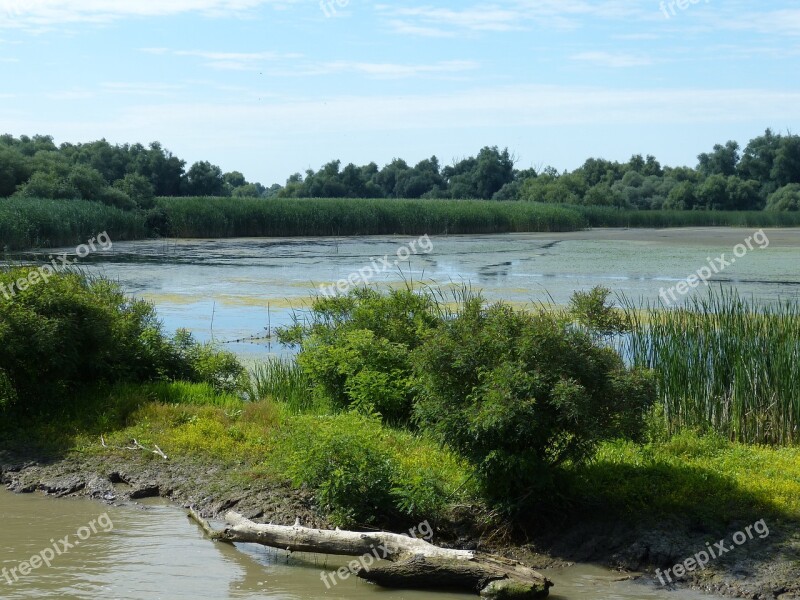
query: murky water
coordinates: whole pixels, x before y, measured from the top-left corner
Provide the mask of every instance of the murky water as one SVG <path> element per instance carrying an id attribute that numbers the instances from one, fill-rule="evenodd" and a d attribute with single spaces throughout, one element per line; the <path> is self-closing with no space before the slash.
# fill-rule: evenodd
<path id="1" fill-rule="evenodd" d="M 320 285 L 330 285 L 376 263 L 382 272 L 369 279 L 373 284 L 401 285 L 404 280 L 435 282 L 441 285 L 470 284 L 489 298 L 521 304 L 551 301 L 566 303 L 572 293 L 601 284 L 635 299 L 657 302 L 661 288 L 670 288 L 724 253 L 729 261 L 736 246 L 755 232 L 744 229 L 719 228 L 664 230 L 599 230 L 560 234 L 523 234 L 431 237 L 429 245 L 418 241 L 416 253 L 401 261 L 397 252 L 416 239 L 411 237 L 387 236 L 352 238 L 180 240 L 115 243 L 110 251 L 92 254 L 79 262 L 81 266 L 119 281 L 130 293 L 154 301 L 167 329 L 188 328 L 201 340 L 215 339 L 227 343 L 230 349 L 249 358 L 285 351 L 273 342 L 234 342 L 243 338 L 262 338 L 268 329 L 291 322 L 292 308 L 302 308 Z M 711 283 L 734 286 L 741 292 L 767 302 L 800 294 L 800 229 L 767 230 L 769 246 L 762 249 L 755 239 L 751 250 L 711 278 Z"/>
<path id="2" fill-rule="evenodd" d="M 322 570 L 331 571 L 344 565 L 347 559 L 307 554 L 291 555 L 253 545 L 232 546 L 214 543 L 204 538 L 200 529 L 186 518 L 182 510 L 159 501 L 136 507 L 111 507 L 89 500 L 55 499 L 37 495 L 15 495 L 0 489 L 0 598 L 11 600 L 38 598 L 125 600 L 186 600 L 262 599 L 285 600 L 322 598 L 348 600 L 467 600 L 477 596 L 449 593 L 412 592 L 381 589 L 352 577 L 327 589 L 321 578 Z M 597 567 L 578 566 L 545 573 L 556 583 L 550 597 L 558 600 L 674 600 L 676 593 L 628 581 L 616 581 L 619 576 Z M 19 564 L 55 545 L 63 553 L 23 576 Z M 681 592 L 680 598 L 701 600 L 710 597 Z"/>

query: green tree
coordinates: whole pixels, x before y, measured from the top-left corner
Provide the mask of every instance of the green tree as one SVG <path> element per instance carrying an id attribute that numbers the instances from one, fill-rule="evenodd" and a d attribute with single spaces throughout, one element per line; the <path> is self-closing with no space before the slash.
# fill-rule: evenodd
<path id="1" fill-rule="evenodd" d="M 248 184 L 235 188 L 232 193 L 232 197 L 261 197 L 266 191 L 261 184 L 256 183 L 252 184 Z"/>
<path id="2" fill-rule="evenodd" d="M 224 173 L 223 177 L 225 184 L 232 190 L 236 188 L 241 187 L 247 184 L 245 177 L 241 172 L 235 171 Z"/>
<path id="3" fill-rule="evenodd" d="M 31 175 L 31 169 L 25 156 L 14 148 L 0 145 L 0 197 L 7 197 L 12 195 L 16 191 L 17 187 L 27 181 Z"/>
<path id="4" fill-rule="evenodd" d="M 149 209 L 153 207 L 155 203 L 155 198 L 154 187 L 148 178 L 140 174 L 128 173 L 121 179 L 114 182 L 114 187 L 128 196 L 139 208 Z"/>
<path id="5" fill-rule="evenodd" d="M 726 192 L 728 197 L 727 210 L 761 210 L 764 206 L 764 199 L 761 193 L 761 187 L 757 181 L 753 180 L 744 181 L 737 176 L 730 176 L 727 181 Z"/>
<path id="6" fill-rule="evenodd" d="M 776 187 L 782 187 L 789 184 L 796 183 L 800 183 L 800 136 L 787 136 L 782 139 L 774 161 L 770 175 L 773 182 Z"/>
<path id="7" fill-rule="evenodd" d="M 795 183 L 786 185 L 770 195 L 767 202 L 766 210 L 773 211 L 796 211 L 800 210 L 800 184 Z"/>
<path id="8" fill-rule="evenodd" d="M 17 191 L 13 196 L 32 198 L 59 199 L 74 199 L 80 197 L 80 192 L 63 177 L 59 177 L 56 173 L 45 171 L 35 172 L 26 183 L 18 187 Z"/>
<path id="9" fill-rule="evenodd" d="M 755 180 L 759 182 L 768 194 L 778 188 L 772 181 L 773 166 L 781 145 L 782 137 L 773 133 L 769 128 L 764 134 L 751 140 L 745 148 L 738 166 L 738 175 L 745 180 Z"/>
<path id="10" fill-rule="evenodd" d="M 697 189 L 697 195 L 698 205 L 704 208 L 712 210 L 723 210 L 727 208 L 729 200 L 728 193 L 727 178 L 720 174 L 709 176 Z"/>
<path id="11" fill-rule="evenodd" d="M 219 196 L 223 195 L 224 189 L 224 181 L 221 169 L 217 166 L 213 165 L 207 161 L 200 161 L 193 164 L 185 176 L 182 189 L 185 195 L 192 196 Z"/>
<path id="12" fill-rule="evenodd" d="M 672 188 L 668 195 L 667 199 L 664 205 L 664 209 L 683 210 L 690 210 L 696 207 L 698 202 L 696 188 L 695 184 L 689 181 L 682 181 Z"/>
<path id="13" fill-rule="evenodd" d="M 698 170 L 706 176 L 718 175 L 731 176 L 736 174 L 740 156 L 739 152 L 740 148 L 738 143 L 734 141 L 729 141 L 723 146 L 719 144 L 714 146 L 713 152 L 700 154 L 698 157 Z"/>
<path id="14" fill-rule="evenodd" d="M 73 167 L 67 178 L 67 182 L 79 192 L 79 198 L 90 200 L 98 200 L 109 185 L 103 177 L 101 173 L 94 168 L 79 164 Z"/>

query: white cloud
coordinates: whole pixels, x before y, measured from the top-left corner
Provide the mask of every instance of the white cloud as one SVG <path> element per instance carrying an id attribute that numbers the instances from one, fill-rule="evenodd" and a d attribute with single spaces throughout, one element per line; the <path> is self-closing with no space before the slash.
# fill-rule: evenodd
<path id="1" fill-rule="evenodd" d="M 64 24 L 86 22 L 101 23 L 129 17 L 156 17 L 195 13 L 216 17 L 229 16 L 240 16 L 257 7 L 268 4 L 281 8 L 297 2 L 299 0 L 0 0 L 0 23 L 0 27 L 7 27 L 28 29 L 40 29 Z"/>
<path id="2" fill-rule="evenodd" d="M 757 114 L 769 114 L 772 121 L 788 122 L 800 120 L 800 93 L 753 89 L 616 89 L 591 87 L 531 86 L 491 87 L 437 95 L 342 96 L 317 100 L 287 100 L 257 103 L 177 103 L 128 107 L 107 123 L 97 122 L 91 128 L 108 128 L 122 137 L 146 135 L 160 137 L 162 129 L 174 138 L 187 139 L 199 130 L 206 136 L 243 131 L 266 138 L 283 135 L 364 132 L 372 134 L 392 131 L 444 129 L 459 130 L 481 127 L 496 129 L 514 127 L 537 127 L 566 125 L 621 125 L 726 124 L 751 122 Z M 209 122 L 215 122 L 214 132 L 201 125 Z"/>
<path id="3" fill-rule="evenodd" d="M 503 32 L 529 29 L 532 25 L 561 29 L 573 29 L 581 26 L 581 19 L 588 17 L 607 19 L 629 19 L 633 17 L 648 18 L 649 13 L 629 0 L 605 0 L 592 2 L 587 0 L 507 0 L 500 2 L 475 5 L 457 9 L 435 7 L 428 5 L 412 7 L 401 7 L 385 4 L 376 5 L 376 9 L 388 19 L 388 23 L 396 33 L 426 36 L 443 37 L 458 31 L 487 32 Z"/>
<path id="4" fill-rule="evenodd" d="M 433 64 L 413 64 L 377 63 L 338 61 L 322 65 L 322 71 L 328 74 L 339 72 L 354 72 L 377 78 L 392 79 L 412 77 L 434 74 L 443 74 L 447 75 L 465 72 L 479 68 L 479 63 L 472 61 L 444 61 Z"/>
<path id="5" fill-rule="evenodd" d="M 191 56 L 203 58 L 207 67 L 219 70 L 231 70 L 238 71 L 257 70 L 262 63 L 280 60 L 289 60 L 299 58 L 303 56 L 299 54 L 283 54 L 271 52 L 259 52 L 249 53 L 227 52 L 195 51 L 175 51 L 174 54 L 178 56 Z"/>
<path id="6" fill-rule="evenodd" d="M 149 96 L 174 97 L 178 91 L 182 89 L 180 85 L 156 83 L 120 82 L 107 82 L 100 84 L 101 90 L 109 93 L 138 96 Z"/>
<path id="7" fill-rule="evenodd" d="M 175 56 L 198 57 L 204 59 L 204 65 L 212 69 L 221 70 L 243 71 L 258 70 L 264 63 L 278 61 L 282 61 L 302 58 L 303 54 L 291 53 L 259 52 L 229 52 L 194 50 L 176 50 L 160 47 L 153 48 L 140 48 L 140 52 L 160 56 L 170 54 Z"/>
<path id="8" fill-rule="evenodd" d="M 653 64 L 653 60 L 648 57 L 641 55 L 618 53 L 613 53 L 598 51 L 574 54 L 570 57 L 572 60 L 591 63 L 597 66 L 611 68 L 625 68 L 641 66 L 648 66 Z"/>
<path id="9" fill-rule="evenodd" d="M 800 36 L 800 9 L 785 9 L 762 12 L 745 12 L 723 20 L 720 24 L 727 29 L 754 31 L 761 34 L 770 35 Z"/>

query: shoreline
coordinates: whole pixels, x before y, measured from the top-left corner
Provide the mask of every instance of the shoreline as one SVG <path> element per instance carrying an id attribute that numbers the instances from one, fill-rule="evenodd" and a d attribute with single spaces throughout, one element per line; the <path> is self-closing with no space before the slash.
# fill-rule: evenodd
<path id="1" fill-rule="evenodd" d="M 299 517 L 304 526 L 330 528 L 328 520 L 315 506 L 312 491 L 292 489 L 288 484 L 259 480 L 241 484 L 247 465 L 226 465 L 219 462 L 203 462 L 186 456 L 170 457 L 167 462 L 157 456 L 111 450 L 105 455 L 68 455 L 57 458 L 0 451 L 0 483 L 11 493 L 41 493 L 55 497 L 82 497 L 116 505 L 123 505 L 139 499 L 161 497 L 183 508 L 194 507 L 205 518 L 215 518 L 232 508 L 251 519 L 290 525 Z M 455 520 L 437 524 L 435 543 L 446 547 L 490 551 L 518 560 L 535 569 L 562 569 L 581 563 L 596 565 L 647 586 L 660 586 L 655 570 L 680 563 L 694 555 L 705 539 L 720 539 L 700 524 L 676 517 L 672 522 L 633 527 L 623 522 L 584 521 L 535 535 L 533 540 L 484 544 L 468 510 Z M 697 571 L 677 584 L 664 586 L 671 590 L 691 590 L 720 596 L 769 600 L 792 600 L 800 598 L 800 528 L 797 524 L 773 522 L 769 524 L 772 535 L 763 540 L 758 539 Z M 197 472 L 203 473 L 203 483 L 196 482 Z M 735 523 L 737 530 L 747 525 Z"/>

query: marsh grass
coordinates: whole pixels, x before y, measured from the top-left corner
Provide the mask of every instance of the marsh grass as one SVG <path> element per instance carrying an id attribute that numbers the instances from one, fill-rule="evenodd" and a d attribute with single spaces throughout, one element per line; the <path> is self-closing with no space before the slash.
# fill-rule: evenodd
<path id="1" fill-rule="evenodd" d="M 659 397 L 670 433 L 686 428 L 716 431 L 733 441 L 761 444 L 794 444 L 800 441 L 800 304 L 792 301 L 764 305 L 740 296 L 736 291 L 711 289 L 706 296 L 693 296 L 683 308 L 668 310 L 659 304 L 640 307 L 624 299 L 633 331 L 625 340 L 623 352 L 637 365 L 655 369 Z"/>
<path id="2" fill-rule="evenodd" d="M 308 236 L 459 234 L 484 234 L 514 232 L 551 232 L 580 230 L 586 226 L 585 219 L 573 209 L 559 206 L 523 202 L 369 199 L 257 199 L 235 198 L 160 198 L 157 203 L 167 212 L 174 237 L 197 238 Z"/>
<path id="3" fill-rule="evenodd" d="M 800 227 L 800 212 L 754 211 L 717 211 L 637 210 L 595 206 L 569 206 L 582 216 L 589 227 L 628 227 L 651 228 L 692 227 L 746 227 L 750 228 L 771 227 Z"/>
<path id="4" fill-rule="evenodd" d="M 52 247 L 77 245 L 106 230 L 113 241 L 145 238 L 148 234 L 143 214 L 135 212 L 127 212 L 95 202 L 79 200 L 9 199 L 0 199 L 0 251 L 9 251 L 41 247 Z"/>
<path id="5" fill-rule="evenodd" d="M 265 362 L 257 364 L 251 369 L 251 388 L 249 395 L 253 401 L 269 400 L 281 404 L 289 411 L 294 414 L 329 414 L 333 407 L 313 395 L 311 383 L 300 367 L 294 360 L 288 361 L 275 358 L 271 358 Z"/>

